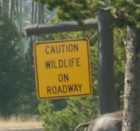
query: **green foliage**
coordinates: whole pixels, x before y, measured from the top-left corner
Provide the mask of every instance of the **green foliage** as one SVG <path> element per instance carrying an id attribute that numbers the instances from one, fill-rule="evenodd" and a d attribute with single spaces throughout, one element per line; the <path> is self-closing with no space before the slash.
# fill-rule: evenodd
<path id="1" fill-rule="evenodd" d="M 39 110 L 40 112 L 44 121 L 44 126 L 45 130 L 50 131 L 56 131 L 54 130 L 61 131 L 65 131 L 65 130 L 69 131 L 73 131 L 76 126 L 81 123 L 89 121 L 94 118 L 97 117 L 98 110 L 97 109 L 98 107 L 96 102 L 97 102 L 96 98 L 93 96 L 88 96 L 90 97 L 82 98 L 72 98 L 67 100 L 67 108 L 66 108 L 61 111 L 55 111 L 54 105 L 47 101 L 43 101 L 41 105 L 40 103 Z M 93 103 L 92 105 L 90 104 Z"/>
<path id="2" fill-rule="evenodd" d="M 22 84 L 23 88 L 20 98 L 21 96 L 21 101 L 18 113 L 24 115 L 35 115 L 39 113 L 37 109 L 38 107 L 39 101 L 37 100 L 36 93 L 35 76 L 34 69 L 33 54 L 33 50 L 32 46 L 27 50 L 29 51 L 25 54 L 24 65 L 24 78 L 22 80 Z M 30 44 L 32 44 L 31 42 Z"/>
<path id="3" fill-rule="evenodd" d="M 0 62 L 0 85 L 0 114 L 6 117 L 7 116 L 17 111 L 19 103 L 20 99 L 19 101 L 20 96 L 19 96 L 22 86 L 19 85 L 21 84 L 20 81 L 22 80 L 23 76 L 23 67 L 22 69 L 23 60 L 20 56 L 19 54 L 18 42 L 18 34 L 17 29 L 10 21 L 7 16 L 0 16 Z"/>
<path id="4" fill-rule="evenodd" d="M 97 2 L 98 3 L 94 6 L 96 7 L 100 6 L 103 10 L 107 7 L 110 7 L 110 9 L 112 13 L 112 14 L 117 21 L 117 25 L 121 27 L 124 26 L 128 25 L 131 26 L 137 26 L 135 27 L 140 28 L 140 1 L 138 0 L 116 0 L 112 1 L 108 0 L 103 1 Z M 94 0 L 93 1 L 94 3 Z"/>
<path id="5" fill-rule="evenodd" d="M 47 8 L 51 10 L 56 9 L 56 16 L 58 16 L 61 21 L 63 20 L 67 21 L 65 20 L 74 20 L 78 21 L 79 24 L 82 25 L 82 20 L 85 19 L 89 18 L 92 15 L 90 10 L 91 6 L 90 8 L 90 2 L 86 0 L 78 1 L 80 0 L 73 0 L 69 1 L 65 0 L 52 0 L 54 1 L 50 0 L 36 0 L 34 1 L 41 2 L 47 4 Z"/>
<path id="6" fill-rule="evenodd" d="M 100 13 L 107 9 L 110 9 L 114 18 L 116 19 L 117 23 L 117 25 L 121 27 L 126 25 L 136 25 L 137 28 L 140 28 L 140 1 L 138 0 L 113 0 L 115 1 L 107 0 L 99 0 L 101 1 L 95 0 L 70 0 L 72 1 L 63 0 L 57 1 L 59 0 L 34 0 L 40 2 L 41 2 L 48 5 L 48 9 L 52 9 L 57 8 L 56 15 L 59 16 L 59 19 L 64 20 L 77 20 L 82 26 L 82 20 L 85 19 L 95 17 L 95 14 Z"/>
<path id="7" fill-rule="evenodd" d="M 18 115 L 31 115 L 38 114 L 38 110 L 37 109 L 38 105 L 38 101 L 36 97 L 35 84 L 35 78 L 34 69 L 32 45 L 29 49 L 25 57 L 21 57 L 20 52 L 20 46 L 19 35 L 16 27 L 10 20 L 7 16 L 4 16 L 0 15 L 0 66 L 0 115 L 6 117 L 7 117 L 13 114 Z"/>

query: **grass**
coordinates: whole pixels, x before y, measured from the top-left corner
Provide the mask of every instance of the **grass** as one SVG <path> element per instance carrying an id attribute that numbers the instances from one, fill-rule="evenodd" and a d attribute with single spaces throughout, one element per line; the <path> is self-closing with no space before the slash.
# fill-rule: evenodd
<path id="1" fill-rule="evenodd" d="M 41 128 L 42 126 L 42 121 L 39 116 L 26 117 L 22 116 L 12 116 L 7 119 L 3 119 L 5 118 L 0 117 L 0 130 L 5 129 L 12 129 L 27 128 L 33 128 L 31 127 L 35 128 L 37 127 L 38 129 L 38 127 Z"/>

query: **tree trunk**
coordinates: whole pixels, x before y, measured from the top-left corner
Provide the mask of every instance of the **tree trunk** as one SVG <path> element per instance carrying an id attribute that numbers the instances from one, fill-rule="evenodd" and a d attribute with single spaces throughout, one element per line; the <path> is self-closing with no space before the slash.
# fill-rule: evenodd
<path id="1" fill-rule="evenodd" d="M 22 0 L 20 0 L 20 22 L 19 20 L 20 24 L 19 22 L 20 32 L 20 40 L 21 52 L 21 56 L 23 56 L 23 48 L 22 35 Z"/>
<path id="2" fill-rule="evenodd" d="M 31 24 L 35 23 L 34 22 L 34 2 L 32 0 L 32 13 L 31 20 Z"/>
<path id="3" fill-rule="evenodd" d="M 41 23 L 44 23 L 44 4 L 41 4 Z"/>
<path id="4" fill-rule="evenodd" d="M 124 100 L 124 109 L 123 126 L 123 131 L 138 131 L 140 118 L 140 46 L 139 48 L 140 40 L 140 31 L 135 27 L 128 27 L 127 30 L 127 37 L 125 47 L 126 55 L 125 72 L 125 83 Z"/>
<path id="5" fill-rule="evenodd" d="M 2 0 L 0 0 L 0 15 L 2 15 Z"/>
<path id="6" fill-rule="evenodd" d="M 99 49 L 99 55 L 98 59 L 99 63 L 98 68 L 98 79 L 99 97 L 99 104 L 100 114 L 102 114 L 115 111 L 116 106 L 115 97 L 114 80 L 114 57 L 113 40 L 113 30 L 111 18 L 112 18 L 110 11 L 111 10 L 107 10 L 102 13 L 98 15 L 98 23 L 99 41 L 99 46 L 98 51 Z"/>
<path id="7" fill-rule="evenodd" d="M 35 19 L 35 23 L 37 23 L 37 5 L 39 4 L 35 3 L 35 17 L 34 15 Z"/>
<path id="8" fill-rule="evenodd" d="M 2 14 L 4 15 L 8 15 L 9 9 L 9 0 L 3 0 L 2 3 Z"/>
<path id="9" fill-rule="evenodd" d="M 11 10 L 10 14 L 11 22 L 13 22 L 13 18 L 14 8 L 14 0 L 11 0 Z"/>
<path id="10" fill-rule="evenodd" d="M 38 23 L 41 23 L 41 3 L 38 3 Z"/>
<path id="11" fill-rule="evenodd" d="M 18 0 L 15 1 L 16 7 L 16 11 L 18 23 L 20 23 L 19 11 L 19 7 Z"/>

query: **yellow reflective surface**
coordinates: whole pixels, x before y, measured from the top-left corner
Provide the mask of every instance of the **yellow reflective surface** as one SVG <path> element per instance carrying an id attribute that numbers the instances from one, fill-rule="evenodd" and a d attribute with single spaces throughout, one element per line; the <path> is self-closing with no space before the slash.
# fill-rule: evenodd
<path id="1" fill-rule="evenodd" d="M 88 39 L 77 39 L 75 40 L 51 41 L 38 42 L 34 44 L 34 57 L 35 63 L 36 79 L 37 93 L 38 99 L 57 99 L 75 96 L 80 96 L 89 95 L 93 93 L 92 85 L 91 66 L 89 54 L 90 54 L 90 50 L 89 43 Z"/>

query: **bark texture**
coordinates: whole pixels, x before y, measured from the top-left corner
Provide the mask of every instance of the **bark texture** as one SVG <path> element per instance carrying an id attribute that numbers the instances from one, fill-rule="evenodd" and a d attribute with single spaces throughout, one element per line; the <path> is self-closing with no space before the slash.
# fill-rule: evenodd
<path id="1" fill-rule="evenodd" d="M 98 23 L 99 41 L 99 53 L 98 62 L 99 60 L 98 69 L 98 79 L 99 97 L 99 104 L 100 114 L 108 113 L 110 112 L 114 112 L 116 108 L 115 96 L 114 79 L 114 55 L 113 38 L 113 28 L 112 23 L 113 21 L 112 16 L 110 12 L 110 10 L 106 10 L 108 11 L 105 11 L 98 16 Z"/>
<path id="2" fill-rule="evenodd" d="M 140 110 L 140 59 L 140 52 L 139 47 L 140 41 L 140 31 L 135 27 L 128 27 L 127 30 L 127 35 L 125 47 L 126 55 L 125 72 L 125 83 L 124 100 L 124 110 L 123 127 L 122 131 L 139 131 Z"/>
<path id="3" fill-rule="evenodd" d="M 77 22 L 76 21 L 68 22 L 64 22 L 53 24 L 41 24 L 31 25 L 26 27 L 24 32 L 26 36 L 36 35 L 47 34 L 55 33 L 64 32 L 79 31 L 94 29 L 97 29 L 97 19 L 92 19 L 90 20 L 85 20 L 84 23 L 83 27 L 79 26 Z"/>

